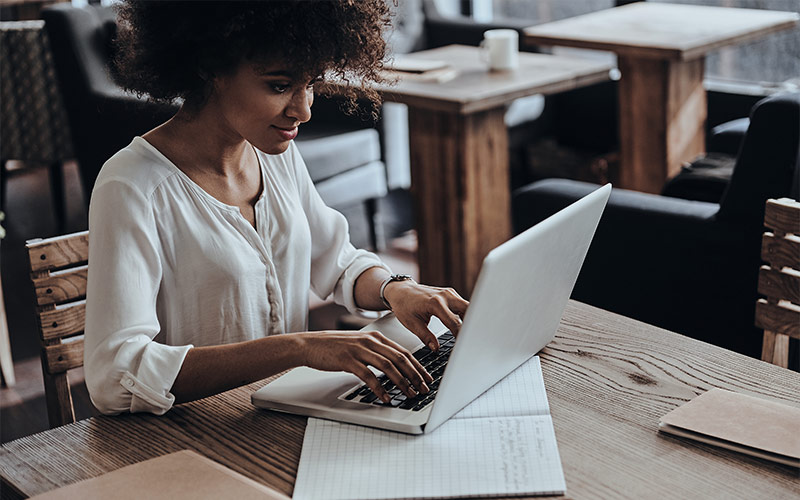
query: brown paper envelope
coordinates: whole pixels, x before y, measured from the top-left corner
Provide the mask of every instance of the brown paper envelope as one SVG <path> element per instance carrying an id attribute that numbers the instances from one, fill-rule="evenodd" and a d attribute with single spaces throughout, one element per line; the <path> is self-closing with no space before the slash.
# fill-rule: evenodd
<path id="1" fill-rule="evenodd" d="M 189 499 L 218 499 L 222 498 L 251 499 L 289 500 L 289 497 L 244 476 L 192 451 L 185 450 L 130 465 L 97 477 L 79 482 L 33 497 L 38 500 L 54 500 L 79 499 L 83 500 L 104 499 L 168 499 L 172 500 Z"/>
<path id="2" fill-rule="evenodd" d="M 800 459 L 800 409 L 772 401 L 714 388 L 660 418 L 662 423 L 704 435 L 791 458 Z"/>

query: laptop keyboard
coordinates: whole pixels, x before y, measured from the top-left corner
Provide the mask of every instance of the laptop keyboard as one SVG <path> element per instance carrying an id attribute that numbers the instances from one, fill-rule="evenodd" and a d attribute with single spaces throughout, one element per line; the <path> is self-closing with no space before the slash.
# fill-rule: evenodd
<path id="1" fill-rule="evenodd" d="M 385 375 L 378 376 L 378 380 L 392 399 L 386 403 L 380 400 L 365 383 L 342 396 L 342 399 L 351 401 L 380 406 L 388 406 L 411 411 L 418 411 L 423 409 L 433 402 L 455 341 L 453 334 L 449 331 L 438 337 L 440 348 L 436 353 L 427 347 L 423 347 L 412 354 L 433 377 L 432 383 L 428 384 L 430 391 L 426 394 L 419 394 L 413 398 L 409 398 Z"/>

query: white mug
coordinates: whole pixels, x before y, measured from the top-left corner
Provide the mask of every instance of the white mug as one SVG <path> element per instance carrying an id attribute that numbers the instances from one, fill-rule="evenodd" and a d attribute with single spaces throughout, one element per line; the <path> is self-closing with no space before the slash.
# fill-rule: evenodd
<path id="1" fill-rule="evenodd" d="M 482 56 L 489 65 L 491 70 L 512 70 L 518 67 L 518 32 L 512 29 L 495 29 L 484 32 L 484 38 L 480 45 L 482 50 Z"/>

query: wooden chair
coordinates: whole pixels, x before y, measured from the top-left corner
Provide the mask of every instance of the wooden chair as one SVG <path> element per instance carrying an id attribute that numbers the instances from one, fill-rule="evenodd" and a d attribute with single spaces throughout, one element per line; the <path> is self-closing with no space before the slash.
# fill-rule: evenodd
<path id="1" fill-rule="evenodd" d="M 789 367 L 789 338 L 800 339 L 800 203 L 789 198 L 767 199 L 764 224 L 768 230 L 762 237 L 762 258 L 767 264 L 761 266 L 759 275 L 758 292 L 767 298 L 758 299 L 756 306 L 756 326 L 764 329 L 762 360 L 784 367 Z"/>
<path id="2" fill-rule="evenodd" d="M 42 348 L 41 357 L 49 422 L 51 428 L 74 422 L 75 416 L 67 371 L 83 365 L 85 310 L 85 301 L 88 265 L 88 231 L 44 239 L 36 239 L 26 242 L 37 307 L 37 322 Z"/>

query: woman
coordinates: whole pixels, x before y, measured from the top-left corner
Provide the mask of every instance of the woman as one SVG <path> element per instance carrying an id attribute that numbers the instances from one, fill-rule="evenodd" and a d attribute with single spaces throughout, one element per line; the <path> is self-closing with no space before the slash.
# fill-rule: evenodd
<path id="1" fill-rule="evenodd" d="M 104 413 L 145 411 L 163 415 L 174 404 L 212 395 L 302 365 L 324 370 L 353 372 L 387 402 L 389 398 L 367 366 L 382 370 L 409 396 L 427 392 L 431 377 L 405 349 L 376 332 L 307 332 L 308 289 L 324 297 L 332 294 L 351 311 L 393 309 L 399 320 L 431 348 L 438 344 L 426 325 L 433 314 L 456 333 L 468 303 L 453 291 L 392 279 L 389 269 L 374 254 L 351 247 L 345 217 L 324 205 L 314 189 L 293 141 L 300 125 L 310 119 L 315 83 L 322 75 L 335 74 L 361 83 L 363 92 L 377 104 L 377 97 L 367 86 L 378 79 L 385 48 L 381 30 L 389 23 L 385 0 L 342 0 L 311 2 L 129 2 L 120 7 L 118 79 L 131 90 L 162 100 L 184 99 L 181 108 L 171 120 L 138 138 L 104 164 L 93 190 L 89 215 L 91 269 L 88 282 L 85 359 L 86 381 L 94 404 Z"/>

